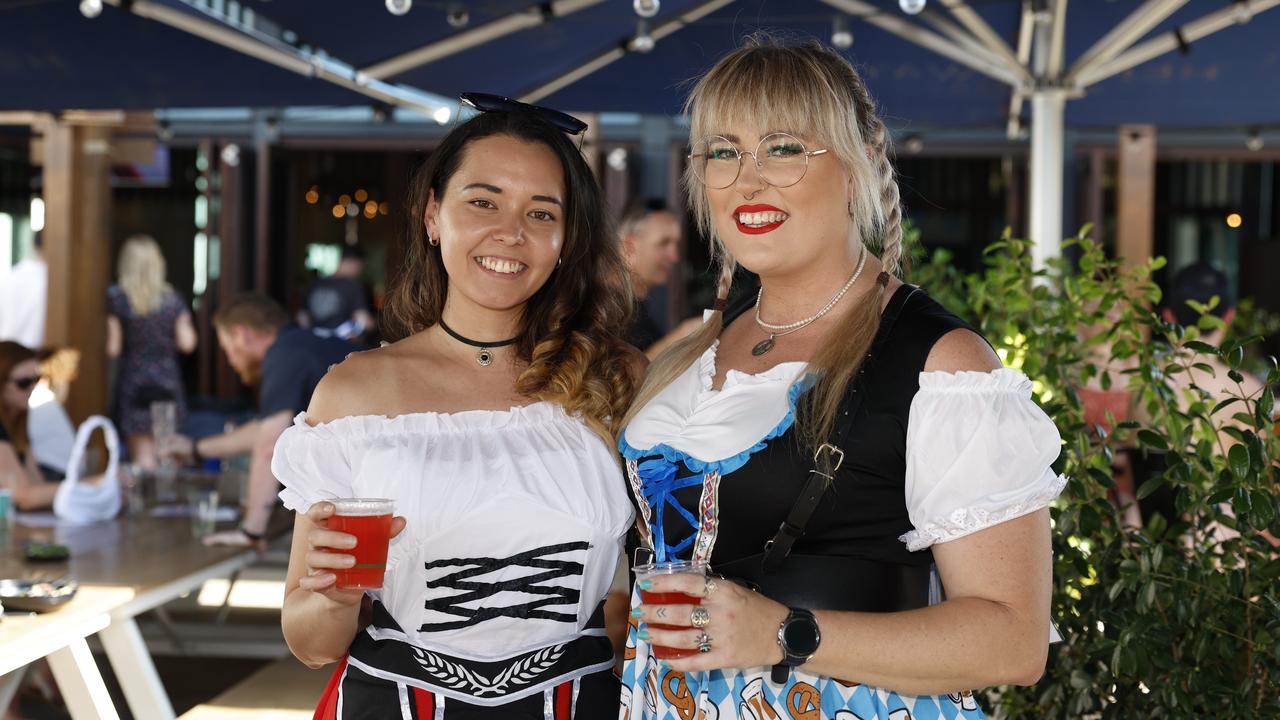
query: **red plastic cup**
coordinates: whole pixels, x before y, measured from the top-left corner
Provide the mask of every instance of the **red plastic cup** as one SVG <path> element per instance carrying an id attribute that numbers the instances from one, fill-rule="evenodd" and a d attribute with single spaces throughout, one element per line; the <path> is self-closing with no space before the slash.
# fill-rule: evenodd
<path id="1" fill-rule="evenodd" d="M 694 561 L 674 560 L 638 565 L 634 568 L 637 582 L 665 575 L 680 573 L 692 573 L 704 578 L 707 570 L 707 563 L 703 561 Z M 649 605 L 682 605 L 699 606 L 702 602 L 702 596 L 693 596 L 677 592 L 658 592 L 640 588 L 639 593 L 643 603 Z M 688 657 L 698 653 L 697 648 L 674 648 L 653 644 L 652 649 L 654 657 L 664 660 Z M 688 625 L 672 625 L 649 622 L 648 627 L 656 629 L 680 631 L 691 629 Z"/>
<path id="2" fill-rule="evenodd" d="M 327 529 L 356 536 L 356 546 L 351 549 L 326 549 L 330 552 L 353 555 L 356 563 L 350 568 L 333 570 L 336 577 L 336 587 L 344 589 L 377 589 L 383 586 L 394 505 L 393 500 L 369 498 L 331 499 L 336 509 L 336 513 L 327 520 Z"/>

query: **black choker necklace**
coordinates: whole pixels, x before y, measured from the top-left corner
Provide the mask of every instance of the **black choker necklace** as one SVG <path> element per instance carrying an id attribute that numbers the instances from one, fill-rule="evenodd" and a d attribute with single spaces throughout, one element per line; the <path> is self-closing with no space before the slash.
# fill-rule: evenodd
<path id="1" fill-rule="evenodd" d="M 492 342 L 479 342 L 463 336 L 452 329 L 441 317 L 438 323 L 446 333 L 456 340 L 467 345 L 481 349 L 476 356 L 476 360 L 479 365 L 486 367 L 492 363 L 493 357 L 491 349 L 511 345 L 518 341 L 518 337 Z"/>

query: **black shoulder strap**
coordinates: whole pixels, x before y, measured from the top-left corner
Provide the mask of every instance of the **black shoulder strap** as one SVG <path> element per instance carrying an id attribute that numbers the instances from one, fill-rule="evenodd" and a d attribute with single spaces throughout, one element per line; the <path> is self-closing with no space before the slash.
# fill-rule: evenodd
<path id="1" fill-rule="evenodd" d="M 762 562 L 764 573 L 776 572 L 790 552 L 795 542 L 803 535 L 807 524 L 834 480 L 835 474 L 843 462 L 844 454 L 842 448 L 846 444 L 863 397 L 859 392 L 861 379 L 854 377 L 844 404 L 843 411 L 838 419 L 831 440 L 819 447 L 814 456 L 814 467 L 810 470 L 805 486 L 773 538 L 766 543 Z M 906 285 L 899 289 L 884 310 L 876 337 L 859 371 L 860 376 L 879 354 L 908 299 L 918 291 L 919 287 Z"/>

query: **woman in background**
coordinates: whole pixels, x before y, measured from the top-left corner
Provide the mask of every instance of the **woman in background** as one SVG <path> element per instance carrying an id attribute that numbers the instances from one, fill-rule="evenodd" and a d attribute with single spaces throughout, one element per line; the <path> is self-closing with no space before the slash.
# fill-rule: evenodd
<path id="1" fill-rule="evenodd" d="M 133 462 L 145 468 L 156 467 L 156 454 L 152 434 L 150 405 L 158 401 L 171 401 L 177 404 L 177 420 L 179 425 L 185 412 L 185 400 L 177 353 L 190 354 L 197 346 L 197 337 L 187 305 L 167 282 L 165 261 L 156 241 L 149 236 L 135 235 L 126 240 L 120 254 L 118 283 L 108 290 L 107 353 L 118 365 L 116 410 Z"/>
<path id="2" fill-rule="evenodd" d="M 46 482 L 46 478 L 56 480 L 61 477 L 61 473 L 41 468 L 35 460 L 28 433 L 28 405 L 33 391 L 41 378 L 41 372 L 35 351 L 13 341 L 0 342 L 0 404 L 0 487 L 11 490 L 14 507 L 22 512 L 50 508 L 58 486 L 56 482 Z"/>

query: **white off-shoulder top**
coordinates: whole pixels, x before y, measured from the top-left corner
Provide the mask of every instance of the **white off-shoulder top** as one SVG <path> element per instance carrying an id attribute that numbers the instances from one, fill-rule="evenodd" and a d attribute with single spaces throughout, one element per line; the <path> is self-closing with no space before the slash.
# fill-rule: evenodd
<path id="1" fill-rule="evenodd" d="M 1050 468 L 1062 448 L 1056 425 L 1032 399 L 1032 383 L 1022 372 L 1003 367 L 989 372 L 922 372 L 910 409 L 906 441 L 905 503 L 914 529 L 899 538 L 914 552 L 1047 507 L 1067 482 Z M 635 459 L 661 454 L 669 461 L 682 461 L 691 471 L 730 474 L 793 424 L 796 397 L 807 387 L 804 362 L 785 362 L 757 375 L 730 370 L 720 391 L 712 389 L 717 345 L 713 344 L 700 359 L 650 401 L 625 429 L 619 444 L 625 457 Z"/>
<path id="2" fill-rule="evenodd" d="M 488 660 L 510 657 L 526 650 L 566 642 L 578 636 L 609 589 L 624 536 L 635 516 L 615 452 L 578 418 L 567 415 L 557 403 L 541 402 L 508 410 L 350 417 L 312 426 L 300 413 L 276 444 L 271 468 L 285 489 L 279 495 L 287 508 L 302 512 L 319 500 L 344 497 L 381 497 L 395 500 L 395 513 L 407 519 L 406 529 L 391 542 L 384 588 L 371 594 L 386 607 L 412 645 L 438 649 L 455 657 Z M 555 584 L 557 594 L 578 594 L 577 606 L 561 608 L 562 619 L 501 613 L 465 627 L 436 628 L 456 624 L 460 615 L 426 608 L 446 606 L 468 590 L 448 585 L 447 578 L 462 572 L 470 585 L 481 584 L 493 593 L 459 604 L 467 609 L 533 607 L 546 593 L 537 591 Z M 546 564 L 569 569 L 556 573 L 544 572 Z M 569 545 L 580 549 L 549 551 Z"/>

